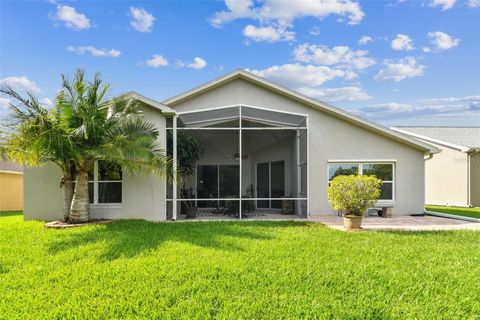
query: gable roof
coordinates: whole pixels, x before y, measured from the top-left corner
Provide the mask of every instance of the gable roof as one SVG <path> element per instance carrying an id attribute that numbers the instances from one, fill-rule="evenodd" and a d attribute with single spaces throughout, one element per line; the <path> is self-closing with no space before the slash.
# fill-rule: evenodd
<path id="1" fill-rule="evenodd" d="M 133 91 L 128 92 L 128 93 L 118 96 L 118 98 L 124 98 L 128 99 L 129 98 L 134 99 L 152 107 L 160 111 L 164 114 L 176 114 L 175 110 L 172 109 L 164 104 Z"/>
<path id="2" fill-rule="evenodd" d="M 480 127 L 452 127 L 430 126 L 422 126 L 414 127 L 400 126 L 392 128 L 392 129 L 405 134 L 427 141 L 452 148 L 463 152 L 476 151 L 480 150 Z"/>
<path id="3" fill-rule="evenodd" d="M 426 153 L 437 153 L 440 151 L 435 147 L 404 134 L 397 132 L 373 122 L 360 117 L 321 101 L 312 98 L 248 72 L 242 69 L 238 69 L 223 76 L 203 84 L 185 92 L 162 101 L 162 103 L 170 107 L 176 104 L 216 88 L 237 79 L 241 79 L 259 86 L 309 106 L 313 108 L 327 113 L 374 132 L 380 134 L 418 149 L 422 150 Z"/>

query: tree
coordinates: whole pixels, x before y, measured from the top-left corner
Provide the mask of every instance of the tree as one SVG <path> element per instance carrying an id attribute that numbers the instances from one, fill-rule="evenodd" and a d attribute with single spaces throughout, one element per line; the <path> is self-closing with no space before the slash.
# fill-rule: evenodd
<path id="1" fill-rule="evenodd" d="M 172 177 L 172 162 L 161 148 L 157 140 L 159 133 L 154 125 L 142 119 L 141 105 L 138 101 L 126 96 L 105 100 L 109 85 L 102 85 L 100 74 L 96 74 L 92 82 L 85 81 L 84 70 L 76 70 L 74 81 L 70 83 L 66 77 L 62 74 L 62 87 L 55 100 L 56 104 L 54 109 L 49 109 L 41 105 L 33 94 L 27 92 L 28 98 L 24 98 L 9 87 L 1 88 L 1 92 L 15 100 L 11 104 L 13 122 L 1 134 L 0 154 L 23 165 L 40 166 L 52 161 L 62 169 L 62 184 L 64 191 L 64 219 L 73 222 L 87 222 L 90 217 L 90 211 L 88 191 L 88 174 L 93 168 L 95 161 L 105 160 L 121 166 L 123 170 L 142 173 L 152 173 L 168 178 Z M 73 191 L 73 180 L 75 180 L 75 188 Z"/>
<path id="2" fill-rule="evenodd" d="M 72 130 L 62 113 L 64 111 L 60 108 L 49 109 L 39 103 L 38 99 L 28 91 L 26 98 L 8 86 L 0 88 L 1 93 L 14 100 L 10 102 L 11 116 L 11 123 L 7 124 L 0 133 L 0 151 L 2 158 L 7 158 L 24 166 L 42 166 L 49 162 L 56 164 L 62 170 L 62 178 L 59 185 L 63 188 L 63 212 L 64 220 L 68 220 L 73 193 L 73 178 L 72 173 L 74 164 L 73 160 L 78 154 L 71 136 Z"/>
<path id="3" fill-rule="evenodd" d="M 88 189 L 88 174 L 93 168 L 95 161 L 105 160 L 121 166 L 123 170 L 139 173 L 152 173 L 170 179 L 172 175 L 172 161 L 160 147 L 158 140 L 159 132 L 154 125 L 142 119 L 141 104 L 125 95 L 111 100 L 105 100 L 105 96 L 109 89 L 109 84 L 103 85 L 100 74 L 95 74 L 93 81 L 89 82 L 84 79 L 84 70 L 77 70 L 74 80 L 70 83 L 63 75 L 62 88 L 57 99 L 57 103 L 62 110 L 64 115 L 73 128 L 72 139 L 78 153 L 74 159 L 76 174 L 75 188 L 70 211 L 70 220 L 75 223 L 84 222 L 90 220 L 90 209 Z"/>
<path id="4" fill-rule="evenodd" d="M 380 196 L 380 188 L 382 184 L 382 181 L 373 176 L 344 175 L 335 177 L 330 183 L 330 185 L 327 190 L 328 194 L 328 199 L 333 209 L 343 211 L 346 216 L 362 216 L 368 208 L 374 205 Z"/>

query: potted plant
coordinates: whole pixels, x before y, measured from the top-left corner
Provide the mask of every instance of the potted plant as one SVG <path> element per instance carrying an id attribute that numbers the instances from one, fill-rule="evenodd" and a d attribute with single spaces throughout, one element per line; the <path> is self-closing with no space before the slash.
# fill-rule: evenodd
<path id="1" fill-rule="evenodd" d="M 195 204 L 195 201 L 191 200 L 186 200 L 181 202 L 181 206 L 182 212 L 184 212 L 185 213 L 187 218 L 193 218 L 197 217 L 198 209 Z M 185 185 L 181 190 L 181 198 L 184 199 L 193 199 L 194 197 L 193 189 L 191 188 L 185 188 Z"/>
<path id="2" fill-rule="evenodd" d="M 374 176 L 360 175 L 349 175 L 347 176 L 336 176 L 331 182 L 327 190 L 328 192 L 328 199 L 332 207 L 336 210 L 342 211 L 344 218 L 344 225 L 347 230 L 361 229 L 362 218 L 366 210 L 375 204 L 380 195 L 380 188 L 383 182 Z"/>
<path id="3" fill-rule="evenodd" d="M 195 194 L 192 188 L 187 188 L 185 184 L 186 178 L 187 178 L 195 173 L 197 163 L 204 154 L 204 149 L 202 145 L 196 137 L 180 132 L 177 135 L 177 162 L 178 176 L 182 183 L 182 187 L 180 191 L 180 197 L 183 199 L 191 199 L 195 198 Z M 187 218 L 192 218 L 196 217 L 198 210 L 194 201 L 188 200 L 186 201 L 182 201 L 181 209 L 187 216 Z M 172 156 L 171 152 L 173 149 L 173 141 L 171 132 L 169 132 L 168 139 L 168 149 L 170 152 L 169 156 Z"/>

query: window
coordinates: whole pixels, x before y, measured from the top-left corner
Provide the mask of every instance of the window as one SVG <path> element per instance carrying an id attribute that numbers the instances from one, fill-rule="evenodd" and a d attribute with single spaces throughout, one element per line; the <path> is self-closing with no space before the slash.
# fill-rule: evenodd
<path id="1" fill-rule="evenodd" d="M 381 194 L 379 200 L 394 200 L 394 167 L 393 163 L 329 163 L 328 168 L 329 177 L 329 181 L 333 180 L 336 176 L 343 175 L 359 174 L 362 175 L 374 175 L 383 182 L 381 189 Z"/>
<path id="2" fill-rule="evenodd" d="M 115 164 L 104 161 L 98 161 L 98 203 L 122 203 L 122 172 L 121 167 Z"/>
<path id="3" fill-rule="evenodd" d="M 89 172 L 89 200 L 90 204 L 122 203 L 122 171 L 120 166 L 106 161 L 97 161 L 95 164 L 93 169 Z"/>
<path id="4" fill-rule="evenodd" d="M 332 163 L 330 164 L 329 165 L 329 181 L 333 180 L 336 176 L 345 175 L 355 175 L 359 173 L 359 166 L 358 164 L 348 163 L 340 163 L 336 164 Z"/>
<path id="5" fill-rule="evenodd" d="M 366 163 L 362 165 L 362 175 L 374 175 L 379 179 L 383 181 L 380 198 L 382 200 L 393 200 L 393 164 L 370 164 Z"/>

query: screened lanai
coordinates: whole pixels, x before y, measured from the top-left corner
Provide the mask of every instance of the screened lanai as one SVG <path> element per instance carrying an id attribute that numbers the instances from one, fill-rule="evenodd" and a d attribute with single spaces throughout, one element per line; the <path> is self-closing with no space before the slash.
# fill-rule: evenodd
<path id="1" fill-rule="evenodd" d="M 171 141 L 168 152 L 178 165 L 184 153 L 180 148 L 186 148 L 185 140 L 194 140 L 200 146 L 203 152 L 193 171 L 188 175 L 180 178 L 169 186 L 167 192 L 167 213 L 169 218 L 175 220 L 185 218 L 186 212 L 191 216 L 192 209 L 197 219 L 208 219 L 223 218 L 239 219 L 307 217 L 308 209 L 308 149 L 308 120 L 306 115 L 243 105 L 236 105 L 180 113 L 167 121 L 167 131 Z"/>

